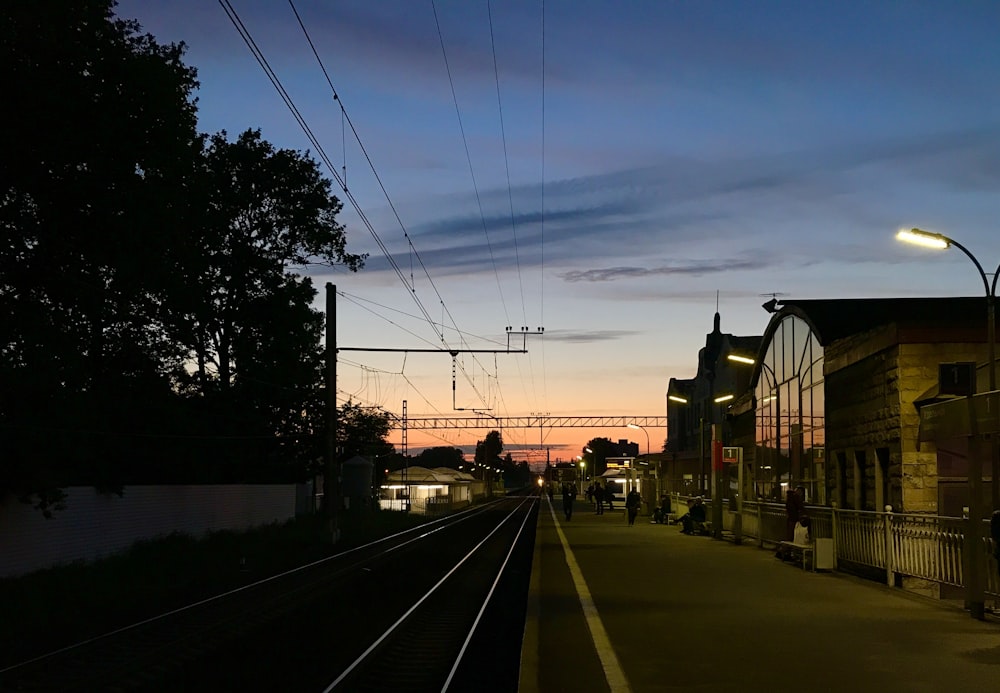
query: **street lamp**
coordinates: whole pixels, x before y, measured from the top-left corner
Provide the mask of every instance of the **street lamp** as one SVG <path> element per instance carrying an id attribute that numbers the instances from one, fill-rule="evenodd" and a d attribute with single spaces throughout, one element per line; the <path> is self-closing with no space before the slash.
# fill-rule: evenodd
<path id="1" fill-rule="evenodd" d="M 968 592 L 966 600 L 971 616 L 980 620 L 984 618 L 984 590 L 982 580 L 982 564 L 981 525 L 983 517 L 982 507 L 982 465 L 979 450 L 979 437 L 973 434 L 969 441 L 968 469 L 969 503 L 969 529 L 966 533 L 964 551 L 967 555 L 968 580 L 967 585 Z M 994 273 L 991 286 L 981 264 L 971 252 L 955 240 L 945 235 L 913 228 L 909 230 L 900 230 L 896 236 L 898 240 L 936 249 L 946 249 L 953 245 L 963 252 L 976 266 L 985 289 L 987 309 L 988 374 L 990 392 L 996 391 L 995 322 L 995 304 L 997 280 L 1000 275 L 1000 265 Z M 998 485 L 997 446 L 991 441 L 990 450 L 993 506 L 997 505 Z M 972 411 L 973 399 L 969 397 L 970 421 L 974 415 Z"/>
<path id="2" fill-rule="evenodd" d="M 942 234 L 925 231 L 917 228 L 907 230 L 900 230 L 897 234 L 897 239 L 906 242 L 931 248 L 944 250 L 953 245 L 963 252 L 975 265 L 981 277 L 985 291 L 987 306 L 987 334 L 989 367 L 988 371 L 990 392 L 996 390 L 995 345 L 996 340 L 995 335 L 994 305 L 996 296 L 997 280 L 1000 275 L 1000 264 L 994 273 L 992 283 L 988 281 L 987 276 L 981 264 L 971 252 L 955 240 Z"/>
<path id="3" fill-rule="evenodd" d="M 634 423 L 628 423 L 627 426 L 628 428 L 636 430 L 642 430 L 646 436 L 647 442 L 647 450 L 646 452 L 647 456 L 650 455 L 650 441 L 648 433 L 645 428 Z"/>
<path id="4" fill-rule="evenodd" d="M 650 440 L 649 435 L 645 428 L 633 422 L 626 424 L 629 429 L 640 430 L 646 435 L 647 443 L 646 456 L 649 457 L 650 453 Z M 632 478 L 633 489 L 636 481 L 636 470 L 634 464 L 630 473 Z"/>

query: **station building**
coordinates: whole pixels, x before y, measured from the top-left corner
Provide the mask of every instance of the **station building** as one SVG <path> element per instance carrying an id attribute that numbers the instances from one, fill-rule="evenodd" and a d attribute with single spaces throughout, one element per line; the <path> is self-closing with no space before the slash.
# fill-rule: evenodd
<path id="1" fill-rule="evenodd" d="M 720 332 L 718 315 L 699 357 L 698 372 L 692 380 L 671 379 L 668 385 L 668 452 L 678 469 L 667 473 L 673 490 L 683 493 L 693 487 L 708 488 L 707 483 L 684 484 L 710 464 L 712 436 L 724 445 L 742 447 L 748 483 L 745 497 L 778 500 L 785 489 L 804 486 L 808 503 L 860 510 L 881 510 L 888 504 L 897 512 L 924 512 L 956 516 L 969 504 L 965 440 L 920 442 L 920 407 L 948 397 L 937 392 L 940 363 L 976 362 L 978 392 L 987 389 L 987 336 L 984 297 L 941 298 L 773 300 L 763 305 L 771 317 L 761 337 L 734 337 Z M 715 402 L 721 392 L 731 387 L 737 394 L 731 401 Z M 986 464 L 984 489 L 991 486 L 991 468 Z"/>

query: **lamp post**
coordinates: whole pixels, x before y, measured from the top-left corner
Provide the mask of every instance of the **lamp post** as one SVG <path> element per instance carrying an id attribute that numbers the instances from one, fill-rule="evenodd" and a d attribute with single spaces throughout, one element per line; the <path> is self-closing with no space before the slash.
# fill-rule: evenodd
<path id="1" fill-rule="evenodd" d="M 645 435 L 647 440 L 647 444 L 646 455 L 649 456 L 650 454 L 650 441 L 648 433 L 645 428 L 634 423 L 628 423 L 627 427 L 631 429 L 639 430 L 643 431 Z"/>
<path id="2" fill-rule="evenodd" d="M 647 458 L 650 454 L 650 440 L 649 435 L 645 428 L 632 422 L 627 424 L 628 429 L 640 430 L 645 434 L 647 442 L 646 454 Z M 635 484 L 637 471 L 634 463 L 631 472 L 631 480 L 633 488 Z"/>
<path id="3" fill-rule="evenodd" d="M 989 366 L 988 370 L 990 391 L 996 390 L 995 327 L 994 317 L 997 280 L 1000 275 L 1000 264 L 993 274 L 992 285 L 988 280 L 987 276 L 981 264 L 971 252 L 955 240 L 942 234 L 925 231 L 917 228 L 909 230 L 900 230 L 897 234 L 897 239 L 906 242 L 936 249 L 946 249 L 953 245 L 963 252 L 975 265 L 981 277 L 985 291 L 987 307 L 987 333 Z"/>
<path id="4" fill-rule="evenodd" d="M 723 523 L 723 502 L 725 474 L 722 459 L 716 459 L 716 452 L 718 445 L 722 445 L 721 424 L 715 422 L 716 416 L 713 410 L 711 458 L 713 482 L 712 487 L 713 513 L 713 538 L 722 539 Z M 728 393 L 713 397 L 713 403 L 717 405 L 734 400 L 735 394 Z"/>
<path id="5" fill-rule="evenodd" d="M 971 433 L 969 441 L 968 470 L 969 502 L 969 527 L 966 533 L 963 551 L 967 555 L 966 562 L 968 572 L 966 605 L 972 617 L 980 620 L 984 619 L 983 550 L 981 536 L 983 514 L 982 509 L 982 461 L 971 396 L 969 402 Z M 987 306 L 987 334 L 989 391 L 996 391 L 995 322 L 995 303 L 997 279 L 1000 274 L 1000 265 L 994 273 L 991 285 L 981 264 L 971 252 L 955 240 L 945 235 L 913 228 L 909 230 L 900 230 L 896 236 L 898 240 L 936 249 L 944 250 L 953 245 L 963 252 L 976 266 L 984 286 Z M 991 441 L 990 449 L 993 505 L 997 505 L 998 488 L 996 445 Z"/>
<path id="6" fill-rule="evenodd" d="M 655 486 L 655 493 L 654 500 L 659 498 L 661 491 L 660 487 L 659 470 L 660 461 L 657 461 L 654 466 Z M 650 440 L 649 435 L 645 428 L 632 422 L 626 425 L 628 428 L 640 430 L 646 435 L 647 443 L 646 454 L 648 458 L 650 455 Z"/>

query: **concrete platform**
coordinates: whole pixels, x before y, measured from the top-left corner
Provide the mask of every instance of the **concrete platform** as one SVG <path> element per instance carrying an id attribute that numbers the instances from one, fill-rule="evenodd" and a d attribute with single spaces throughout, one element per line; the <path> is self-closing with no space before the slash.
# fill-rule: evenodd
<path id="1" fill-rule="evenodd" d="M 980 623 L 954 607 L 839 573 L 806 571 L 775 559 L 772 552 L 757 547 L 680 534 L 679 527 L 653 524 L 642 514 L 630 528 L 621 509 L 597 517 L 588 502 L 578 499 L 571 522 L 564 519 L 560 500 L 541 497 L 519 689 L 524 692 L 729 691 L 846 691 L 933 692 L 967 690 L 1000 690 L 1000 624 L 994 618 Z"/>

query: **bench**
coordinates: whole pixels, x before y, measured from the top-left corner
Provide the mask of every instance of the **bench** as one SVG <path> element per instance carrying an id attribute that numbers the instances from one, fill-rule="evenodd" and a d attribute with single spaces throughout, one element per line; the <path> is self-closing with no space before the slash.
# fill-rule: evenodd
<path id="1" fill-rule="evenodd" d="M 833 539 L 820 537 L 807 544 L 802 544 L 789 541 L 778 542 L 779 550 L 789 553 L 796 562 L 800 562 L 804 570 L 808 561 L 813 572 L 817 570 L 833 570 L 834 566 L 833 545 Z"/>
<path id="2" fill-rule="evenodd" d="M 814 553 L 815 547 L 813 543 L 803 544 L 790 541 L 780 541 L 778 545 L 780 553 L 790 555 L 793 560 L 801 563 L 803 570 L 806 568 L 807 561 L 811 563 L 815 572 L 815 564 Z"/>

